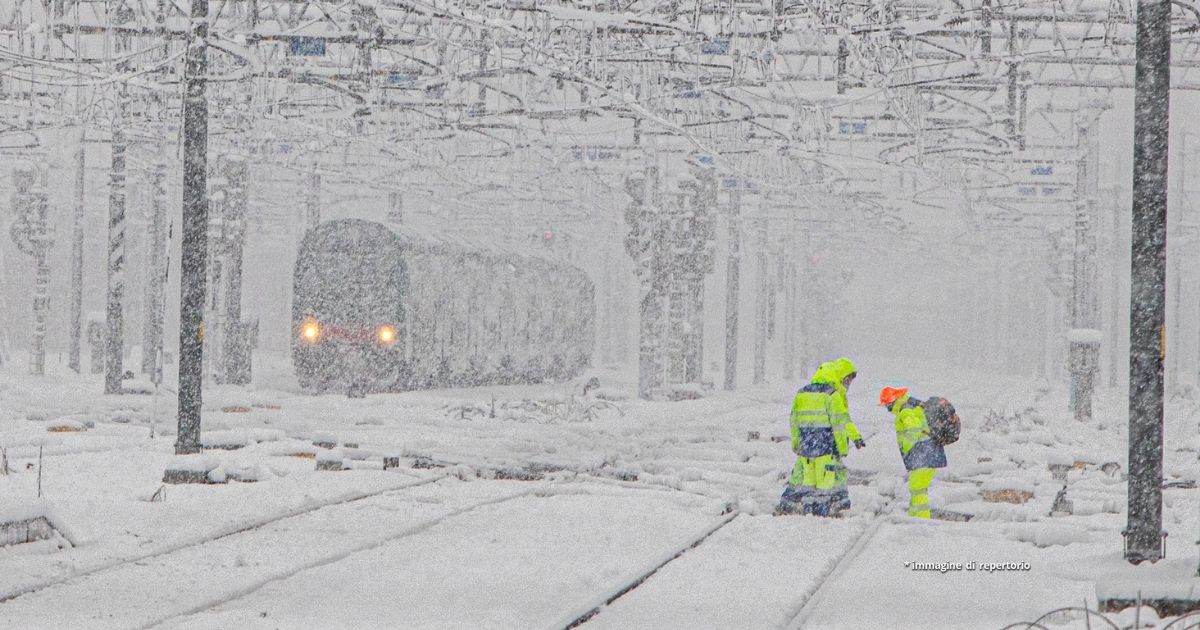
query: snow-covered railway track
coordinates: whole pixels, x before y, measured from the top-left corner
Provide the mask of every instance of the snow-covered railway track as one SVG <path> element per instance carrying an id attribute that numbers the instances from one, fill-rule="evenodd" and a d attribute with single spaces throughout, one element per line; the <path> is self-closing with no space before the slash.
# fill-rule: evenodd
<path id="1" fill-rule="evenodd" d="M 291 564 L 270 572 L 266 575 L 257 577 L 250 582 L 241 584 L 237 588 L 208 597 L 201 603 L 184 610 L 173 611 L 136 626 L 140 630 L 154 628 L 172 620 L 205 612 L 227 603 L 246 597 L 272 583 L 281 581 L 305 571 L 336 563 L 358 553 L 375 549 L 398 540 L 416 535 L 448 520 L 488 506 L 504 503 L 536 493 L 541 487 L 534 487 L 471 503 L 449 512 L 425 519 L 397 531 L 374 537 L 298 564 Z"/>
<path id="2" fill-rule="evenodd" d="M 560 473 L 572 474 L 583 480 L 628 488 L 687 494 L 708 499 L 721 500 L 729 495 L 725 492 L 705 492 L 700 489 L 676 486 L 663 481 L 661 475 L 632 474 L 627 471 L 602 467 L 562 465 L 514 465 L 510 459 L 500 459 L 487 457 L 438 454 L 428 454 L 418 458 L 419 466 L 431 469 L 449 469 L 460 467 L 477 471 L 482 478 L 490 475 L 497 479 L 513 479 L 527 481 L 542 480 L 545 476 Z M 755 475 L 743 475 L 749 479 L 755 479 Z"/>
<path id="3" fill-rule="evenodd" d="M 731 510 L 717 519 L 696 536 L 692 537 L 677 548 L 665 554 L 614 591 L 602 595 L 586 606 L 582 612 L 572 612 L 565 623 L 555 623 L 552 630 L 571 630 L 586 623 L 600 613 L 607 607 L 640 586 L 657 572 L 689 551 L 699 546 L 719 530 L 729 524 L 738 516 L 738 512 Z"/>
<path id="4" fill-rule="evenodd" d="M 681 493 L 668 502 L 647 493 L 568 480 L 531 484 L 525 495 L 442 518 L 437 523 L 365 550 L 325 562 L 294 563 L 291 571 L 277 579 L 243 581 L 247 587 L 227 597 L 214 597 L 189 611 L 123 627 L 187 629 L 221 627 L 263 628 L 351 627 L 473 628 L 478 627 L 563 627 L 564 606 L 595 607 L 588 593 L 611 589 L 647 572 L 644 559 L 657 558 L 656 565 L 679 553 L 680 531 L 705 532 L 712 528 L 711 503 Z M 455 487 L 494 494 L 512 482 L 472 482 Z M 609 517 L 596 519 L 597 510 Z"/>
<path id="5" fill-rule="evenodd" d="M 150 628 L 178 617 L 194 614 L 243 597 L 271 583 L 419 533 L 455 517 L 537 492 L 543 485 L 499 492 L 472 484 L 456 485 L 457 495 L 447 500 L 442 490 L 426 497 L 393 496 L 398 492 L 435 481 L 429 480 L 273 519 L 268 523 L 239 529 L 136 560 L 127 560 L 52 584 L 0 605 L 0 627 Z"/>
<path id="6" fill-rule="evenodd" d="M 566 622 L 553 626 L 556 630 L 581 626 L 600 630 L 636 627 L 664 627 L 717 628 L 740 627 L 782 628 L 798 626 L 811 616 L 810 609 L 826 609 L 825 583 L 838 577 L 885 530 L 896 499 L 893 492 L 884 492 L 876 504 L 855 516 L 843 519 L 755 516 L 734 519 L 703 537 L 703 542 L 664 563 L 657 563 L 639 575 Z"/>
<path id="7" fill-rule="evenodd" d="M 58 578 L 12 588 L 0 593 L 0 605 L 22 596 L 65 584 L 98 573 L 176 553 L 201 546 L 233 536 L 256 530 L 283 521 L 305 516 L 327 508 L 354 503 L 375 497 L 386 496 L 445 479 L 449 475 L 439 471 L 428 477 L 404 482 L 369 492 L 354 492 L 312 502 L 303 506 L 266 516 L 200 536 L 170 543 L 149 551 L 104 562 L 73 571 Z"/>
<path id="8" fill-rule="evenodd" d="M 805 622 L 819 604 L 825 586 L 837 580 L 854 561 L 886 522 L 893 520 L 889 513 L 889 509 L 897 500 L 895 496 L 881 507 L 867 524 L 832 562 L 828 563 L 805 594 L 790 622 L 785 626 L 787 630 L 797 630 L 805 627 Z"/>

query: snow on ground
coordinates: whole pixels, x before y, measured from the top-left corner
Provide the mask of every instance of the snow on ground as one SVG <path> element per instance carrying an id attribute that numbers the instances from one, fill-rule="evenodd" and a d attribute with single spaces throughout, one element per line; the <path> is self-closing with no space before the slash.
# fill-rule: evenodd
<path id="1" fill-rule="evenodd" d="M 525 628 L 547 627 L 567 611 L 586 603 L 591 593 L 617 590 L 628 576 L 636 572 L 640 558 L 652 558 L 673 548 L 705 524 L 703 512 L 654 494 L 622 489 L 599 490 L 583 485 L 577 494 L 527 496 L 439 523 L 429 530 L 429 537 L 454 544 L 432 545 L 426 537 L 406 537 L 386 546 L 386 555 L 370 549 L 340 562 L 322 566 L 268 586 L 241 599 L 195 615 L 166 627 L 205 628 L 301 627 L 314 618 L 336 619 L 338 624 L 353 627 Z M 331 583 L 338 585 L 336 594 L 329 591 Z"/>
<path id="2" fill-rule="evenodd" d="M 653 626 L 665 628 L 715 629 L 756 627 L 776 628 L 785 626 L 796 612 L 797 598 L 815 590 L 822 576 L 845 550 L 849 538 L 859 535 L 867 526 L 867 516 L 858 516 L 843 522 L 811 518 L 779 518 L 764 516 L 741 516 L 701 546 L 666 567 L 651 580 L 615 603 L 589 626 L 617 629 Z"/>
<path id="3" fill-rule="evenodd" d="M 996 524 L 885 522 L 834 583 L 829 584 L 812 605 L 804 627 L 823 628 L 871 628 L 885 610 L 889 628 L 1001 628 L 1009 622 L 1032 621 L 1048 611 L 1070 605 L 1080 606 L 1087 599 L 1095 606 L 1095 588 L 1081 575 L 1060 575 L 1059 568 L 1070 563 L 1080 553 L 1103 554 L 1113 543 L 1112 539 L 1098 545 L 1039 548 L 1011 539 Z M 943 565 L 935 570 L 915 570 L 912 563 L 930 563 Z M 1014 563 L 1022 565 L 1015 568 L 993 569 L 988 564 Z M 971 561 L 980 567 L 970 571 L 965 565 Z"/>
<path id="4" fill-rule="evenodd" d="M 715 393 L 697 401 L 645 402 L 632 399 L 634 384 L 611 372 L 598 371 L 605 400 L 581 394 L 582 383 L 417 392 L 356 398 L 304 395 L 292 382 L 285 357 L 259 356 L 252 388 L 213 387 L 205 391 L 204 440 L 209 449 L 197 461 L 233 480 L 225 484 L 162 486 L 163 470 L 180 462 L 172 453 L 175 400 L 170 392 L 103 397 L 100 378 L 58 370 L 41 380 L 21 375 L 19 359 L 0 371 L 0 442 L 12 472 L 0 477 L 0 517 L 48 510 L 71 531 L 69 538 L 0 548 L 0 628 L 230 628 L 387 627 L 560 628 L 586 616 L 583 627 L 642 628 L 1001 628 L 1067 606 L 1095 605 L 1098 593 L 1200 592 L 1195 546 L 1200 520 L 1197 492 L 1200 406 L 1193 389 L 1180 391 L 1168 402 L 1164 503 L 1169 559 L 1153 567 L 1131 567 L 1121 559 L 1126 463 L 1124 399 L 1116 391 L 1101 390 L 1093 423 L 1077 424 L 1066 410 L 1066 389 L 1029 379 L 954 374 L 914 381 L 914 395 L 940 394 L 954 401 L 964 419 L 964 439 L 949 448 L 950 467 L 938 473 L 931 494 L 935 507 L 975 515 L 971 522 L 920 522 L 903 516 L 907 494 L 889 417 L 871 404 L 878 388 L 865 378 L 851 389 L 851 408 L 869 446 L 851 454 L 853 511 L 839 520 L 770 516 L 793 459 L 784 436 L 793 384 Z M 1061 483 L 1052 479 L 1048 463 L 1068 463 L 1073 516 L 1048 516 Z M 1085 627 L 1082 615 L 1059 614 L 1048 627 Z M 984 500 L 995 492 L 1028 493 L 1024 504 Z M 339 454 L 349 471 L 319 471 Z M 400 468 L 383 470 L 385 456 L 399 457 Z"/>

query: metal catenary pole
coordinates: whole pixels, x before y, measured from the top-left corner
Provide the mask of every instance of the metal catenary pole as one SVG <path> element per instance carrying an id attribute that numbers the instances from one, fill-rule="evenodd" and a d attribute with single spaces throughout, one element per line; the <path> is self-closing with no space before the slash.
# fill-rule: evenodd
<path id="1" fill-rule="evenodd" d="M 177 454 L 199 453 L 201 396 L 203 355 L 203 316 L 206 287 L 207 224 L 208 205 L 207 194 L 207 110 L 205 74 L 207 70 L 206 48 L 208 0 L 192 0 L 191 4 L 188 47 L 185 62 L 185 90 L 183 136 L 183 217 L 181 255 L 181 291 L 178 408 L 178 430 L 175 450 Z"/>
<path id="2" fill-rule="evenodd" d="M 224 382 L 243 386 L 249 382 L 250 340 L 242 321 L 241 311 L 243 262 L 246 233 L 247 178 L 248 162 L 238 159 L 231 159 L 224 163 L 227 184 L 224 223 L 227 238 L 225 253 L 227 267 L 224 312 L 224 364 L 221 370 Z"/>
<path id="3" fill-rule="evenodd" d="M 122 84 L 118 87 L 115 99 L 115 110 L 112 127 L 107 274 L 107 298 L 105 352 L 105 394 L 121 394 L 122 386 L 124 339 L 123 309 L 125 278 L 124 266 L 125 261 L 126 151 L 125 112 L 127 97 L 126 87 Z"/>
<path id="4" fill-rule="evenodd" d="M 740 191 L 735 187 L 730 192 L 728 227 L 729 233 L 726 279 L 726 312 L 724 390 L 734 390 L 737 386 L 739 286 L 740 262 Z"/>
<path id="5" fill-rule="evenodd" d="M 161 367 L 158 361 L 163 342 L 164 301 L 163 296 L 164 272 L 166 268 L 166 166 L 161 150 L 156 153 L 154 168 L 150 176 L 151 226 L 149 254 L 147 263 L 150 270 L 145 297 L 145 312 L 143 324 L 143 348 L 142 371 L 156 378 Z"/>
<path id="6" fill-rule="evenodd" d="M 768 227 L 764 209 L 759 205 L 760 218 L 756 220 L 755 231 L 756 287 L 753 374 L 752 382 L 756 385 L 766 383 L 766 350 L 768 319 L 768 293 L 770 285 L 767 277 L 768 273 L 767 236 Z"/>
<path id="7" fill-rule="evenodd" d="M 86 170 L 86 126 L 83 121 L 83 96 L 82 75 L 76 79 L 75 94 L 75 111 L 80 126 L 78 151 L 76 157 L 75 203 L 73 217 L 70 271 L 69 306 L 70 347 L 69 352 L 69 367 L 78 374 L 81 370 L 82 285 L 83 277 L 83 265 Z M 80 35 L 77 29 L 74 35 L 74 62 L 80 65 L 81 55 Z M 74 23 L 79 24 L 79 2 L 74 5 Z"/>
<path id="8" fill-rule="evenodd" d="M 1163 380 L 1165 307 L 1168 138 L 1169 121 L 1171 6 L 1169 0 L 1138 0 L 1137 20 L 1134 120 L 1134 148 L 1131 259 L 1128 516 L 1124 556 L 1132 563 L 1161 560 L 1164 553 L 1162 522 Z"/>
<path id="9" fill-rule="evenodd" d="M 82 309 L 82 289 L 84 236 L 86 147 L 85 127 L 81 124 L 78 150 L 76 156 L 75 203 L 73 215 L 72 237 L 70 270 L 71 276 L 69 292 L 69 323 L 70 333 L 69 366 L 76 374 L 80 372 Z"/>
<path id="10" fill-rule="evenodd" d="M 1095 172 L 1097 164 L 1092 151 L 1098 117 L 1089 115 L 1088 120 L 1079 126 L 1078 146 L 1080 154 L 1077 164 L 1074 235 L 1072 299 L 1072 327 L 1076 331 L 1070 342 L 1070 364 L 1074 418 L 1079 421 L 1090 421 L 1092 417 L 1092 401 L 1099 355 L 1099 340 L 1082 334 L 1082 330 L 1092 331 L 1097 328 L 1095 289 L 1096 222 L 1095 213 Z"/>
<path id="11" fill-rule="evenodd" d="M 40 192 L 33 195 L 31 208 L 34 229 L 31 234 L 34 255 L 35 271 L 33 310 L 34 316 L 34 326 L 31 351 L 31 375 L 45 375 L 45 342 L 50 306 L 49 288 L 51 275 L 49 260 L 49 251 L 52 244 L 48 231 L 49 200 L 46 192 Z"/>
<path id="12" fill-rule="evenodd" d="M 142 370 L 150 376 L 157 389 L 162 380 L 162 362 L 164 351 L 165 281 L 169 264 L 169 254 L 167 250 L 168 211 L 167 206 L 167 147 L 163 140 L 167 135 L 164 127 L 161 132 L 153 154 L 153 168 L 149 177 L 150 217 L 150 245 L 146 263 L 149 272 L 144 294 L 143 349 Z M 166 0 L 158 0 L 153 12 L 155 27 L 161 34 L 165 29 L 167 6 Z M 159 62 L 165 61 L 170 51 L 170 41 L 165 39 L 156 57 Z M 157 108 L 165 106 L 162 96 L 155 96 L 152 101 Z"/>

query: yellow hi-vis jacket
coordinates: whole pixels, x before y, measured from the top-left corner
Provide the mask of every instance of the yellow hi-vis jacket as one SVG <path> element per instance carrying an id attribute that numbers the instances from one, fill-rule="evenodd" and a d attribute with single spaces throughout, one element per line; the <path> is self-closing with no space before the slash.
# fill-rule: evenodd
<path id="1" fill-rule="evenodd" d="M 844 458 L 848 453 L 850 443 L 861 439 L 861 435 L 852 421 L 848 408 L 847 392 L 843 382 L 846 376 L 856 371 L 855 366 L 847 359 L 842 358 L 835 361 L 827 362 L 820 365 L 811 380 L 815 383 L 825 383 L 834 387 L 834 405 L 831 411 L 831 423 L 834 435 L 837 453 Z"/>
<path id="2" fill-rule="evenodd" d="M 833 426 L 831 419 L 836 402 L 836 391 L 832 384 L 814 382 L 800 389 L 795 397 L 790 417 L 791 446 L 796 455 L 807 458 L 813 458 L 837 454 Z"/>
<path id="3" fill-rule="evenodd" d="M 890 408 L 894 416 L 894 424 L 898 444 L 906 469 L 910 471 L 923 468 L 941 468 L 947 465 L 944 448 L 934 443 L 930 435 L 930 429 L 926 415 L 919 401 L 906 394 L 894 402 Z"/>

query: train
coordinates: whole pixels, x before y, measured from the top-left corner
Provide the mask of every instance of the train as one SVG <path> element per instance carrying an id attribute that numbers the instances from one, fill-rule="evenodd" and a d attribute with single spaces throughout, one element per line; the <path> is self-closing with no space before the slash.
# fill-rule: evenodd
<path id="1" fill-rule="evenodd" d="M 568 380 L 589 368 L 594 338 L 594 288 L 587 274 L 575 267 L 538 258 L 459 245 L 389 228 L 385 224 L 357 219 L 327 221 L 309 230 L 302 239 L 295 262 L 292 308 L 292 357 L 298 383 L 303 389 L 318 392 L 345 390 L 352 395 L 375 392 Z"/>

